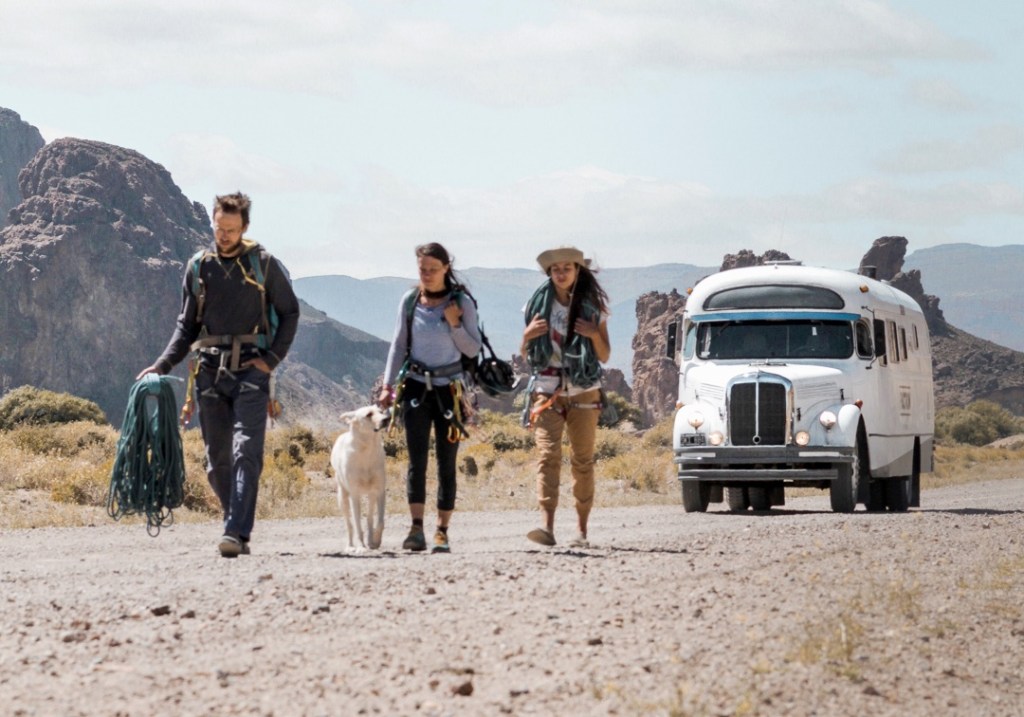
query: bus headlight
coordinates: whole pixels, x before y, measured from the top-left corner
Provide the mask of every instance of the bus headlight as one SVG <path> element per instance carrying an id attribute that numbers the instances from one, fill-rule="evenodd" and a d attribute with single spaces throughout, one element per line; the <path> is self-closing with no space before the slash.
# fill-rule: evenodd
<path id="1" fill-rule="evenodd" d="M 722 445 L 724 441 L 724 435 L 718 431 L 714 431 L 709 434 L 709 443 L 714 446 Z"/>
<path id="2" fill-rule="evenodd" d="M 809 444 L 810 440 L 810 434 L 806 431 L 801 431 L 796 432 L 794 439 L 796 444 L 800 446 L 805 446 Z"/>
<path id="3" fill-rule="evenodd" d="M 836 414 L 831 411 L 823 411 L 819 417 L 820 424 L 827 430 L 831 430 L 836 425 L 837 421 Z"/>
<path id="4" fill-rule="evenodd" d="M 705 419 L 703 415 L 699 412 L 695 412 L 687 418 L 689 425 L 695 429 L 696 429 L 703 425 Z"/>

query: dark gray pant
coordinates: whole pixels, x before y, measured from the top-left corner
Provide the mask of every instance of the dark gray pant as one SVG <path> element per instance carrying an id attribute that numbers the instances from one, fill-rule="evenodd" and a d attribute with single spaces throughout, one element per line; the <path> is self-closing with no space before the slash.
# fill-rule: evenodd
<path id="1" fill-rule="evenodd" d="M 207 477 L 222 506 L 224 517 L 224 532 L 248 541 L 254 524 L 259 480 L 262 470 L 269 390 L 269 375 L 255 368 L 246 368 L 232 374 L 224 374 L 218 381 L 216 371 L 200 370 L 197 380 L 200 424 L 207 455 Z"/>

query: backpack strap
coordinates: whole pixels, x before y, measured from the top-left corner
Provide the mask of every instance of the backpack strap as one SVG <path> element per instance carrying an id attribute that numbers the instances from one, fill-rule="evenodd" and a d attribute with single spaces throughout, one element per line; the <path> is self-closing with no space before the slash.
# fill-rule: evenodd
<path id="1" fill-rule="evenodd" d="M 192 293 L 196 300 L 197 309 L 196 312 L 196 322 L 202 326 L 202 321 L 205 302 L 205 284 L 201 277 L 201 265 L 208 258 L 214 256 L 213 252 L 206 250 L 200 250 L 193 255 L 189 261 L 189 272 L 192 277 Z"/>

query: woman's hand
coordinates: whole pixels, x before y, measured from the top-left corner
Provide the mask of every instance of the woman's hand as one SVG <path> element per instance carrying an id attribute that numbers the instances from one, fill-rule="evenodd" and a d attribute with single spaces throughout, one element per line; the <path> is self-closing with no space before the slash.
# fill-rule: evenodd
<path id="1" fill-rule="evenodd" d="M 383 386 L 378 397 L 378 403 L 382 409 L 388 409 L 391 405 L 393 401 L 393 389 L 389 386 Z"/>
<path id="2" fill-rule="evenodd" d="M 454 329 L 461 327 L 461 318 L 463 314 L 463 311 L 456 300 L 452 299 L 445 307 L 444 312 L 445 319 L 451 328 Z"/>
<path id="3" fill-rule="evenodd" d="M 530 323 L 524 328 L 523 339 L 524 343 L 548 333 L 549 329 L 548 321 L 538 314 L 534 316 Z"/>
<path id="4" fill-rule="evenodd" d="M 592 340 L 600 334 L 598 322 L 589 321 L 582 318 L 577 318 L 574 325 L 574 330 L 576 334 L 580 335 Z"/>

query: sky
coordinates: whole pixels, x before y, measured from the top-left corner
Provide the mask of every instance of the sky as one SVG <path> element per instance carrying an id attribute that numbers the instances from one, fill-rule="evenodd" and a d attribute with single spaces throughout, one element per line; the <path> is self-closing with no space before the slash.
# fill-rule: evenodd
<path id="1" fill-rule="evenodd" d="M 134 149 L 165 167 L 188 198 L 208 206 L 215 195 L 242 189 L 254 200 L 249 236 L 263 242 L 298 277 L 339 274 L 362 278 L 415 275 L 414 246 L 433 240 L 446 245 L 458 268 L 536 267 L 535 256 L 546 247 L 577 245 L 600 267 L 628 268 L 675 262 L 717 267 L 725 253 L 779 249 L 808 264 L 852 269 L 876 237 L 907 236 L 910 251 L 956 242 L 996 246 L 1024 243 L 1024 4 L 997 0 L 393 0 L 215 0 L 37 0 L 0 4 L 0 103 L 37 127 L 47 141 L 71 135 Z"/>

